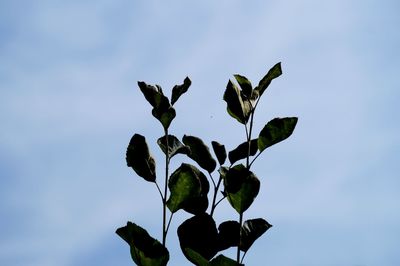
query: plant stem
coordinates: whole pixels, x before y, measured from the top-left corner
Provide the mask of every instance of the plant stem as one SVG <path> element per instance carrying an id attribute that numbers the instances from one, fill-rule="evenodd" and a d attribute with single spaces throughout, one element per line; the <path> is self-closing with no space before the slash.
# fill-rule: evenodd
<path id="1" fill-rule="evenodd" d="M 166 220 L 166 211 L 167 205 L 166 207 L 167 191 L 168 180 L 169 168 L 169 153 L 168 134 L 168 129 L 165 129 L 164 132 L 165 132 L 166 146 L 165 166 L 165 182 L 164 187 L 163 206 L 163 225 L 162 244 L 165 248 L 166 242 L 167 229 Z"/>
<path id="2" fill-rule="evenodd" d="M 215 187 L 215 182 L 214 185 L 214 193 L 213 197 L 212 206 L 210 214 L 211 218 L 213 215 L 214 211 L 216 207 L 220 201 L 219 200 L 217 204 L 216 201 L 216 199 L 218 192 L 220 184 L 221 184 L 222 178 L 220 177 L 218 182 L 216 186 Z"/>
<path id="3" fill-rule="evenodd" d="M 240 232 L 239 233 L 239 244 L 237 248 L 237 257 L 236 259 L 237 263 L 240 263 L 240 256 L 241 252 L 240 251 L 240 245 L 241 233 L 242 229 L 241 231 L 243 220 L 243 213 L 240 213 L 239 220 L 240 227 L 239 228 Z"/>

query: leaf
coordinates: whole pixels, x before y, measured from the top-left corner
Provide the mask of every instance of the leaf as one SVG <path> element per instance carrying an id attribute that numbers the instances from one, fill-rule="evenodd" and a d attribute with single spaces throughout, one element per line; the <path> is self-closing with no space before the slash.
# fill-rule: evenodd
<path id="1" fill-rule="evenodd" d="M 187 259 L 193 263 L 196 263 L 191 256 L 191 254 L 187 255 L 187 250 L 188 248 L 194 251 L 209 261 L 213 257 L 218 253 L 217 244 L 218 234 L 215 222 L 211 216 L 206 213 L 196 215 L 182 223 L 178 228 L 178 235 L 180 243 L 181 248 L 183 252 Z"/>
<path id="2" fill-rule="evenodd" d="M 216 162 L 211 155 L 208 146 L 204 144 L 204 143 L 200 138 L 193 136 L 188 136 L 184 135 L 182 141 L 183 139 L 183 143 L 189 147 L 191 152 L 187 155 L 199 164 L 199 166 L 206 170 L 210 173 L 214 171 L 216 167 Z"/>
<path id="3" fill-rule="evenodd" d="M 229 80 L 224 94 L 223 99 L 227 104 L 227 110 L 230 115 L 238 121 L 243 124 L 246 124 L 250 115 L 251 111 L 251 107 L 249 102 L 248 101 L 245 105 L 241 96 L 240 90 Z"/>
<path id="4" fill-rule="evenodd" d="M 232 247 L 238 246 L 240 241 L 240 224 L 236 221 L 226 221 L 222 223 L 221 223 L 218 228 L 219 233 L 218 236 L 218 247 L 219 251 L 225 250 L 226 249 Z"/>
<path id="5" fill-rule="evenodd" d="M 212 260 L 209 264 L 209 266 L 244 266 L 244 264 L 241 264 L 223 255 L 218 255 L 217 257 Z"/>
<path id="6" fill-rule="evenodd" d="M 244 95 L 248 98 L 250 98 L 252 94 L 252 85 L 250 81 L 245 77 L 241 75 L 238 74 L 234 75 L 234 76 L 236 80 L 240 86 Z"/>
<path id="7" fill-rule="evenodd" d="M 258 149 L 262 152 L 267 148 L 286 139 L 292 134 L 297 123 L 298 119 L 297 117 L 288 117 L 286 118 L 276 118 L 268 122 L 261 131 L 258 138 Z"/>
<path id="8" fill-rule="evenodd" d="M 245 221 L 241 229 L 241 234 L 240 249 L 245 252 L 249 251 L 248 250 L 255 241 L 257 239 L 262 235 L 270 228 L 273 226 L 270 224 L 265 220 L 261 218 L 257 218 L 259 219 L 254 219 Z"/>
<path id="9" fill-rule="evenodd" d="M 209 182 L 206 176 L 198 169 L 194 166 L 190 165 L 192 169 L 197 176 L 200 182 L 201 186 L 201 190 L 199 195 L 198 196 L 194 196 L 188 199 L 185 203 L 183 208 L 185 211 L 195 215 L 203 213 L 207 210 L 209 202 L 208 203 Z"/>
<path id="10" fill-rule="evenodd" d="M 169 158 L 171 158 L 177 154 L 187 154 L 191 151 L 190 150 L 187 146 L 183 145 L 176 136 L 172 135 L 168 135 L 168 154 Z M 167 147 L 166 140 L 165 136 L 158 138 L 157 143 L 165 154 L 167 154 Z"/>
<path id="11" fill-rule="evenodd" d="M 273 79 L 277 78 L 278 77 L 282 74 L 281 63 L 279 62 L 271 68 L 268 72 L 261 80 L 258 85 L 255 89 L 259 94 L 260 97 L 268 87 Z"/>
<path id="12" fill-rule="evenodd" d="M 187 77 L 184 79 L 184 83 L 181 85 L 175 85 L 172 90 L 171 103 L 173 106 L 175 103 L 179 98 L 179 97 L 187 91 L 191 84 L 191 80 Z"/>
<path id="13" fill-rule="evenodd" d="M 249 151 L 249 145 L 247 141 L 241 144 L 233 150 L 228 153 L 228 157 L 231 164 L 234 164 L 236 161 L 247 158 Z M 257 139 L 254 139 L 250 141 L 250 156 L 254 156 L 257 152 L 258 150 Z"/>
<path id="14" fill-rule="evenodd" d="M 138 175 L 142 177 L 146 180 L 150 182 L 155 182 L 156 178 L 156 174 L 155 167 L 156 164 L 154 158 L 150 154 L 145 138 L 145 137 L 139 134 L 134 134 L 130 141 L 130 142 L 127 148 L 126 155 L 126 160 L 128 167 L 132 167 L 132 168 Z"/>
<path id="15" fill-rule="evenodd" d="M 195 251 L 189 248 L 185 248 L 184 254 L 191 259 L 188 259 L 193 263 L 198 266 L 209 266 L 209 261 L 205 259 L 205 258 Z"/>
<path id="16" fill-rule="evenodd" d="M 119 236 L 129 244 L 132 258 L 135 263 L 140 266 L 166 266 L 169 259 L 169 253 L 167 249 L 158 241 L 150 236 L 146 230 L 135 224 L 129 221 L 126 226 L 117 229 L 116 232 Z"/>
<path id="17" fill-rule="evenodd" d="M 246 211 L 251 205 L 255 198 L 258 194 L 260 186 L 260 182 L 256 176 L 243 165 L 241 164 L 233 167 L 229 169 L 225 176 L 224 181 L 225 191 L 228 200 L 232 207 L 240 214 Z"/>
<path id="18" fill-rule="evenodd" d="M 163 93 L 162 88 L 158 85 L 154 86 L 146 84 L 146 83 L 139 80 L 138 85 L 140 89 L 144 95 L 146 99 L 153 107 L 152 111 L 152 115 L 160 121 L 165 129 L 169 128 L 170 124 L 175 117 L 176 113 L 174 109 L 171 105 L 167 97 Z"/>
<path id="19" fill-rule="evenodd" d="M 212 141 L 212 146 L 215 154 L 217 158 L 220 165 L 223 165 L 225 161 L 227 156 L 225 148 L 225 146 L 215 141 Z"/>
<path id="20" fill-rule="evenodd" d="M 185 164 L 183 163 L 169 178 L 168 186 L 171 192 L 170 196 L 167 202 L 167 206 L 171 212 L 175 212 L 180 209 L 187 208 L 191 209 L 193 202 L 195 202 L 201 198 L 207 197 L 207 194 L 209 190 L 209 186 L 207 178 L 195 167 L 189 164 Z M 198 208 L 204 208 L 204 206 L 195 206 L 195 212 L 199 211 Z M 208 206 L 208 200 L 206 205 L 205 210 Z"/>

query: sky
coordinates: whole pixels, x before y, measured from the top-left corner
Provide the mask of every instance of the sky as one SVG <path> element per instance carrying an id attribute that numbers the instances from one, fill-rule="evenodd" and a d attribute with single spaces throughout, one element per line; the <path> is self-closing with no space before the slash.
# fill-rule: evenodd
<path id="1" fill-rule="evenodd" d="M 253 170 L 262 182 L 260 192 L 244 219 L 263 217 L 274 226 L 252 246 L 245 259 L 246 265 L 295 266 L 400 266 L 400 185 L 399 174 L 400 142 L 399 109 L 400 32 L 400 3 L 394 0 L 348 0 L 200 1 L 127 1 L 92 0 L 50 1 L 5 0 L 0 3 L 0 266 L 81 266 L 132 265 L 127 244 L 114 233 L 129 220 L 146 228 L 153 237 L 161 239 L 161 203 L 156 188 L 139 177 L 125 165 L 125 150 L 133 133 L 145 135 L 157 163 L 158 177 L 163 175 L 163 159 L 155 140 L 163 134 L 161 126 L 151 115 L 151 108 L 137 87 L 137 80 L 160 85 L 168 96 L 174 84 L 181 84 L 187 75 L 192 79 L 192 86 L 176 105 L 177 116 L 169 131 L 180 138 L 185 134 L 199 136 L 207 143 L 217 140 L 231 150 L 245 139 L 243 127 L 228 115 L 222 98 L 227 82 L 236 74 L 246 75 L 255 85 L 275 63 L 282 62 L 283 75 L 274 81 L 264 95 L 257 110 L 254 127 L 256 133 L 273 117 L 298 116 L 299 120 L 294 133 L 290 138 L 264 152 L 255 163 Z M 189 265 L 181 253 L 176 235 L 176 227 L 190 216 L 180 211 L 173 220 L 168 240 L 171 257 L 170 265 Z M 216 221 L 238 218 L 234 210 L 225 202 L 217 207 Z M 190 160 L 178 155 L 174 167 Z M 233 251 L 226 251 L 225 255 L 233 257 Z"/>

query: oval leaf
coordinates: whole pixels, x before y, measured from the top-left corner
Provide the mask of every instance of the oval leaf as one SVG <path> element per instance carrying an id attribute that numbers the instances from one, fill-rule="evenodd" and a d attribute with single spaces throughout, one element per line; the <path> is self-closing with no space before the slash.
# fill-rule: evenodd
<path id="1" fill-rule="evenodd" d="M 236 80 L 240 86 L 244 95 L 249 99 L 252 94 L 252 85 L 250 81 L 245 77 L 241 75 L 238 74 L 234 75 L 234 76 Z"/>
<path id="2" fill-rule="evenodd" d="M 173 106 L 175 103 L 179 98 L 179 97 L 187 91 L 191 84 L 191 80 L 187 77 L 184 79 L 184 83 L 181 85 L 175 85 L 172 90 L 171 103 Z"/>
<path id="3" fill-rule="evenodd" d="M 178 228 L 178 235 L 181 248 L 184 254 L 189 261 L 195 263 L 192 257 L 191 258 L 192 254 L 187 255 L 187 249 L 190 249 L 197 253 L 208 261 L 218 253 L 217 244 L 218 234 L 215 222 L 211 216 L 206 213 L 202 213 L 204 214 L 196 215 L 182 223 Z"/>
<path id="4" fill-rule="evenodd" d="M 146 230 L 135 224 L 131 222 L 128 222 L 127 225 L 116 230 L 116 233 L 129 244 L 132 258 L 134 262 L 138 265 L 145 266 L 166 266 L 169 259 L 169 253 L 167 249 L 158 241 L 150 236 Z"/>
<path id="5" fill-rule="evenodd" d="M 247 141 L 241 144 L 233 150 L 229 152 L 228 156 L 229 158 L 230 163 L 233 164 L 237 161 L 242 159 L 247 158 L 248 155 L 253 156 L 257 153 L 258 149 L 258 140 L 256 139 L 254 139 L 250 141 L 250 151 L 249 148 L 249 144 Z"/>
<path id="6" fill-rule="evenodd" d="M 270 69 L 267 74 L 263 77 L 259 83 L 259 85 L 254 89 L 257 91 L 258 91 L 260 97 L 268 87 L 273 79 L 277 78 L 278 77 L 282 74 L 281 63 L 279 62 Z"/>
<path id="7" fill-rule="evenodd" d="M 239 89 L 229 80 L 224 94 L 223 99 L 227 104 L 227 110 L 230 115 L 238 121 L 243 124 L 246 124 L 250 115 L 251 111 L 251 106 L 249 102 L 245 103 L 244 103 Z"/>
<path id="8" fill-rule="evenodd" d="M 288 138 L 293 132 L 297 123 L 298 119 L 297 117 L 288 117 L 286 118 L 276 118 L 267 123 L 261 131 L 258 138 L 258 149 L 262 152 L 267 148 Z"/>
<path id="9" fill-rule="evenodd" d="M 241 229 L 241 235 L 240 246 L 239 246 L 242 251 L 247 252 L 248 250 L 255 241 L 257 239 L 262 235 L 270 228 L 273 226 L 270 224 L 265 220 L 261 218 L 257 218 L 259 219 L 253 219 L 245 221 Z"/>
<path id="10" fill-rule="evenodd" d="M 190 148 L 190 152 L 188 155 L 189 157 L 199 164 L 199 166 L 206 170 L 210 173 L 214 171 L 216 167 L 216 162 L 211 155 L 208 146 L 204 144 L 204 143 L 200 138 L 192 136 L 188 136 L 184 135 L 182 140 L 184 144 Z"/>
<path id="11" fill-rule="evenodd" d="M 223 165 L 225 161 L 227 156 L 225 146 L 215 141 L 212 141 L 212 146 L 215 154 L 217 158 L 220 165 Z"/>
<path id="12" fill-rule="evenodd" d="M 225 250 L 226 249 L 232 247 L 238 246 L 240 241 L 240 224 L 236 221 L 226 221 L 222 223 L 221 223 L 218 228 L 219 233 L 218 236 L 218 240 L 219 246 L 218 244 L 219 251 Z"/>
<path id="13" fill-rule="evenodd" d="M 146 180 L 150 182 L 155 182 L 156 179 L 155 162 L 154 158 L 151 156 L 146 142 L 145 137 L 139 134 L 135 134 L 131 139 L 129 144 L 127 148 L 126 157 L 126 161 L 128 166 L 132 168 L 138 175 L 142 177 Z"/>
<path id="14" fill-rule="evenodd" d="M 186 146 L 181 143 L 178 138 L 173 135 L 168 135 L 168 157 L 171 158 L 175 155 L 178 154 L 188 154 L 191 150 Z M 167 145 L 165 136 L 161 137 L 157 140 L 157 143 L 161 149 L 164 153 L 165 154 L 167 154 Z"/>
<path id="15" fill-rule="evenodd" d="M 228 200 L 232 207 L 240 214 L 246 211 L 251 205 L 255 198 L 258 194 L 260 186 L 260 182 L 256 176 L 243 165 L 241 164 L 229 169 L 225 176 L 224 181 L 225 191 Z"/>
<path id="16" fill-rule="evenodd" d="M 191 165 L 183 163 L 171 176 L 169 179 L 168 186 L 171 192 L 170 197 L 167 202 L 168 209 L 173 213 L 180 209 L 185 208 L 190 208 L 192 202 L 199 198 L 207 197 L 207 195 L 209 188 L 208 180 L 206 178 L 197 168 Z M 209 206 L 207 204 L 206 208 Z"/>

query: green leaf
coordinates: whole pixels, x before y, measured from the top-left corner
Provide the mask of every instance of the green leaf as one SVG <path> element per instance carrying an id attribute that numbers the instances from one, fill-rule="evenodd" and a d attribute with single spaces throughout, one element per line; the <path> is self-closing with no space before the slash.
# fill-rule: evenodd
<path id="1" fill-rule="evenodd" d="M 193 136 L 188 136 L 184 135 L 182 140 L 185 145 L 189 147 L 191 152 L 187 155 L 199 164 L 199 166 L 206 170 L 210 173 L 214 171 L 216 167 L 216 162 L 211 155 L 208 146 L 204 144 L 204 143 L 200 138 Z"/>
<path id="2" fill-rule="evenodd" d="M 138 175 L 142 177 L 146 180 L 150 182 L 155 182 L 156 178 L 156 174 L 155 167 L 156 164 L 154 158 L 150 154 L 145 138 L 145 137 L 139 134 L 135 134 L 131 139 L 126 152 L 126 160 L 128 167 L 131 167 Z"/>
<path id="3" fill-rule="evenodd" d="M 209 266 L 244 266 L 244 264 L 241 264 L 223 255 L 218 255 L 217 257 L 212 260 L 209 264 Z"/>
<path id="4" fill-rule="evenodd" d="M 244 95 L 248 98 L 250 98 L 252 94 L 252 85 L 250 81 L 245 77 L 241 75 L 238 74 L 234 75 L 234 76 L 236 80 L 240 86 Z"/>
<path id="5" fill-rule="evenodd" d="M 185 164 L 183 163 L 169 178 L 168 186 L 171 192 L 170 196 L 167 202 L 167 206 L 171 212 L 175 212 L 180 209 L 187 208 L 190 210 L 194 208 L 195 213 L 199 211 L 198 208 L 204 208 L 204 205 L 196 206 L 191 206 L 197 203 L 200 199 L 206 197 L 209 190 L 209 186 L 207 178 L 195 167 L 189 164 Z M 208 206 L 208 200 L 206 205 L 205 210 Z"/>
<path id="6" fill-rule="evenodd" d="M 189 260 L 193 263 L 198 266 L 209 266 L 209 261 L 205 259 L 205 258 L 195 251 L 189 248 L 185 248 L 184 253 L 187 258 L 191 258 Z"/>
<path id="7" fill-rule="evenodd" d="M 292 134 L 297 123 L 298 119 L 297 117 L 288 117 L 286 118 L 276 118 L 267 123 L 261 131 L 258 138 L 258 149 L 262 152 L 267 148 L 286 139 Z"/>
<path id="8" fill-rule="evenodd" d="M 187 250 L 188 248 L 194 251 L 204 258 L 209 261 L 213 257 L 215 256 L 218 251 L 217 246 L 218 234 L 215 222 L 211 216 L 206 213 L 196 215 L 182 223 L 178 228 L 178 235 L 180 243 L 181 248 L 184 254 L 189 261 L 195 263 L 194 259 L 192 258 L 192 254 L 187 255 Z"/>
<path id="9" fill-rule="evenodd" d="M 257 239 L 262 235 L 270 228 L 273 226 L 270 224 L 265 220 L 261 218 L 257 218 L 259 219 L 253 219 L 245 221 L 241 229 L 241 234 L 240 249 L 243 251 L 247 252 L 248 250 L 255 241 Z"/>
<path id="10" fill-rule="evenodd" d="M 146 230 L 135 224 L 131 222 L 128 222 L 127 225 L 116 230 L 116 233 L 124 240 L 129 244 L 132 258 L 135 263 L 140 266 L 166 266 L 169 259 L 169 253 L 167 249 L 158 241 L 150 236 Z"/>
<path id="11" fill-rule="evenodd" d="M 242 98 L 240 91 L 235 84 L 234 84 L 229 80 L 224 94 L 223 99 L 227 104 L 227 110 L 230 115 L 238 121 L 243 124 L 246 124 L 249 118 L 251 111 L 251 106 L 249 102 L 248 101 L 245 103 Z"/>
<path id="12" fill-rule="evenodd" d="M 180 96 L 186 92 L 188 92 L 187 91 L 191 84 L 191 80 L 187 77 L 184 79 L 184 83 L 181 85 L 175 85 L 172 90 L 171 103 L 173 106 L 177 100 L 178 100 Z"/>
<path id="13" fill-rule="evenodd" d="M 273 79 L 277 78 L 278 77 L 282 74 L 281 63 L 279 62 L 271 68 L 268 72 L 261 80 L 258 85 L 255 89 L 259 94 L 260 97 L 268 87 Z"/>
<path id="14" fill-rule="evenodd" d="M 218 228 L 219 233 L 218 235 L 218 239 L 219 246 L 218 244 L 219 251 L 225 250 L 226 249 L 232 247 L 238 246 L 240 241 L 240 224 L 236 221 L 226 221 L 222 223 L 221 223 Z"/>
<path id="15" fill-rule="evenodd" d="M 233 167 L 229 169 L 225 176 L 224 180 L 225 192 L 227 196 L 228 201 L 237 212 L 241 214 L 247 210 L 251 205 L 255 198 L 258 194 L 260 186 L 260 182 L 256 176 L 243 165 L 241 164 Z"/>
<path id="16" fill-rule="evenodd" d="M 169 158 L 171 158 L 177 154 L 188 154 L 190 151 L 189 147 L 186 146 L 182 144 L 176 136 L 172 135 L 168 135 L 168 154 Z M 165 136 L 161 137 L 157 140 L 157 143 L 161 149 L 164 153 L 165 154 L 167 154 L 167 147 L 166 140 Z"/>
<path id="17" fill-rule="evenodd" d="M 258 140 L 256 139 L 254 139 L 250 141 L 250 154 L 249 151 L 249 144 L 247 141 L 243 143 L 238 146 L 233 150 L 228 153 L 229 160 L 231 164 L 234 164 L 236 161 L 247 158 L 248 154 L 251 156 L 253 156 L 257 153 L 258 149 L 258 145 L 257 144 Z"/>
<path id="18" fill-rule="evenodd" d="M 165 129 L 169 128 L 170 124 L 175 117 L 176 113 L 174 109 L 171 105 L 167 97 L 163 93 L 162 88 L 158 85 L 154 86 L 146 84 L 146 83 L 141 81 L 137 84 L 144 95 L 146 99 L 153 107 L 152 111 L 152 115 L 159 120 Z"/>
<path id="19" fill-rule="evenodd" d="M 220 165 L 223 165 L 225 161 L 227 156 L 225 148 L 225 146 L 215 141 L 212 141 L 212 146 L 215 154 L 217 158 Z"/>

